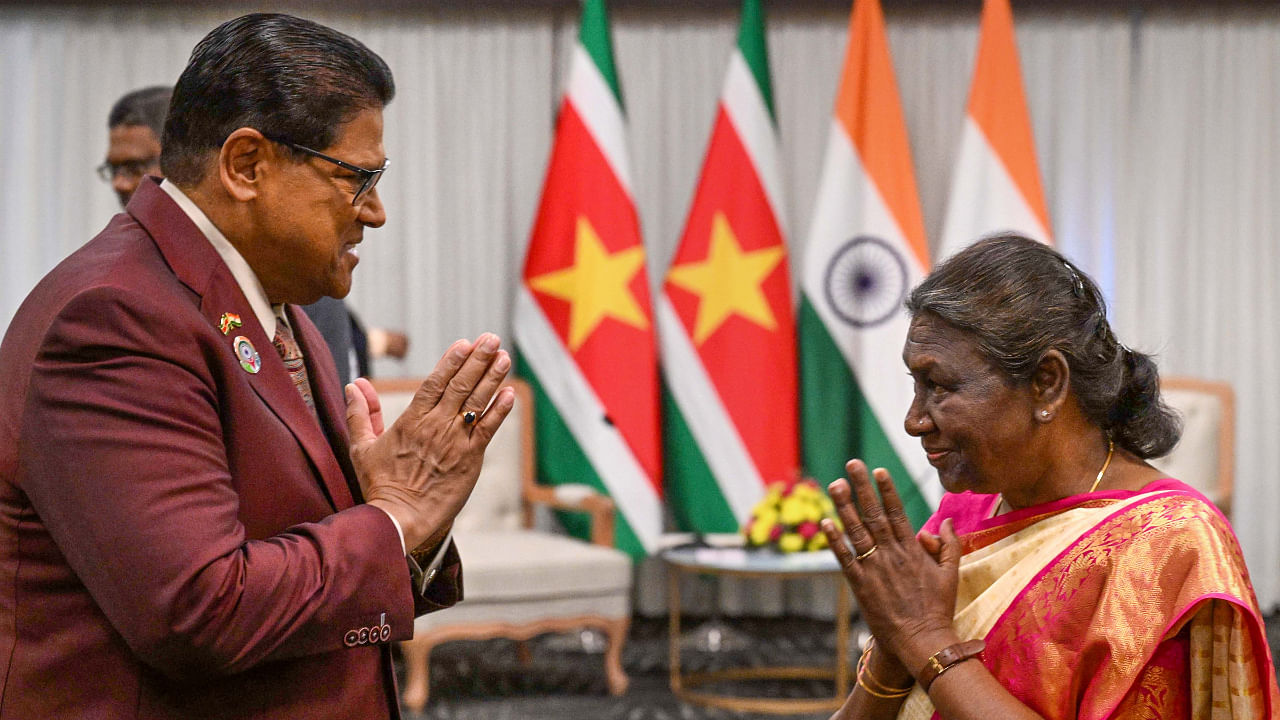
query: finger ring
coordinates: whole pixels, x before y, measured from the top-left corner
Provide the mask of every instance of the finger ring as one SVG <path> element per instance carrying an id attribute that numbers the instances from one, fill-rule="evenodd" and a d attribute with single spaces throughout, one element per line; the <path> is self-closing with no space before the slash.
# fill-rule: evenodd
<path id="1" fill-rule="evenodd" d="M 462 418 L 464 425 L 471 425 L 476 421 L 477 417 L 477 413 L 474 411 L 468 411 L 464 413 Z"/>
<path id="2" fill-rule="evenodd" d="M 856 560 L 862 561 L 869 557 L 878 549 L 878 545 L 873 545 L 869 550 L 856 556 Z"/>

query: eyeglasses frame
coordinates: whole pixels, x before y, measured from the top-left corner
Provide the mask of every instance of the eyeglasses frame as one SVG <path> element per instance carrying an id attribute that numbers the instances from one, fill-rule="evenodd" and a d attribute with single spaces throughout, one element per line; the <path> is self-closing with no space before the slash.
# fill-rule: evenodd
<path id="1" fill-rule="evenodd" d="M 324 160 L 344 169 L 357 174 L 362 178 L 361 185 L 354 195 L 352 205 L 359 206 L 367 194 L 371 192 L 377 184 L 381 176 L 389 166 L 391 159 L 385 159 L 381 168 L 375 170 L 367 169 L 333 157 L 321 152 L 279 137 L 275 137 L 264 133 L 263 136 L 269 140 L 284 145 L 308 155 Z"/>
<path id="2" fill-rule="evenodd" d="M 156 156 L 145 160 L 129 160 L 122 163 L 116 164 L 106 160 L 95 168 L 96 174 L 105 182 L 109 183 L 113 182 L 116 176 L 122 174 L 131 180 L 138 180 L 145 176 L 150 168 L 158 168 L 160 157 Z"/>

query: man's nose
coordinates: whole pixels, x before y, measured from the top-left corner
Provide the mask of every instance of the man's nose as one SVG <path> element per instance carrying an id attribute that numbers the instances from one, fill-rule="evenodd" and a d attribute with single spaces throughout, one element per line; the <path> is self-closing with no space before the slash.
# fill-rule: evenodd
<path id="1" fill-rule="evenodd" d="M 387 216 L 385 208 L 378 193 L 378 189 L 376 187 L 369 191 L 368 196 L 364 199 L 359 211 L 358 220 L 366 226 L 375 228 L 380 227 L 386 222 Z"/>
<path id="2" fill-rule="evenodd" d="M 112 187 L 118 193 L 126 193 L 131 194 L 137 187 L 140 181 L 140 177 L 137 177 L 125 172 L 117 172 L 113 175 L 112 182 Z"/>

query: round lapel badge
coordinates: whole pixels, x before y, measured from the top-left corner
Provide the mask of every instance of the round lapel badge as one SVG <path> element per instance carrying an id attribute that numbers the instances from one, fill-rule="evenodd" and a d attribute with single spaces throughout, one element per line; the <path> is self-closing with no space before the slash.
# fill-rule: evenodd
<path id="1" fill-rule="evenodd" d="M 236 336 L 233 341 L 233 347 L 239 360 L 241 367 L 246 371 L 252 374 L 258 373 L 261 367 L 261 362 L 260 355 L 248 338 L 244 336 Z"/>

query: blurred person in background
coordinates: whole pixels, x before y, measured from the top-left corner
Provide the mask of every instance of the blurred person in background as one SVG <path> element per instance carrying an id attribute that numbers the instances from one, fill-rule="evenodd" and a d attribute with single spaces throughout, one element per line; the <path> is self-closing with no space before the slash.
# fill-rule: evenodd
<path id="1" fill-rule="evenodd" d="M 409 344 L 408 336 L 403 332 L 378 328 L 366 329 L 358 316 L 344 300 L 326 297 L 314 303 L 301 307 L 321 332 L 333 356 L 340 381 L 344 385 L 358 377 L 373 378 L 372 359 L 386 357 L 402 359 L 407 355 Z"/>
<path id="2" fill-rule="evenodd" d="M 160 175 L 161 138 L 172 89 L 167 86 L 154 86 L 132 91 L 122 97 L 113 105 L 108 116 L 108 147 L 105 160 L 97 169 L 99 176 L 111 185 L 118 197 L 122 208 L 126 206 L 143 177 L 147 175 Z"/>

